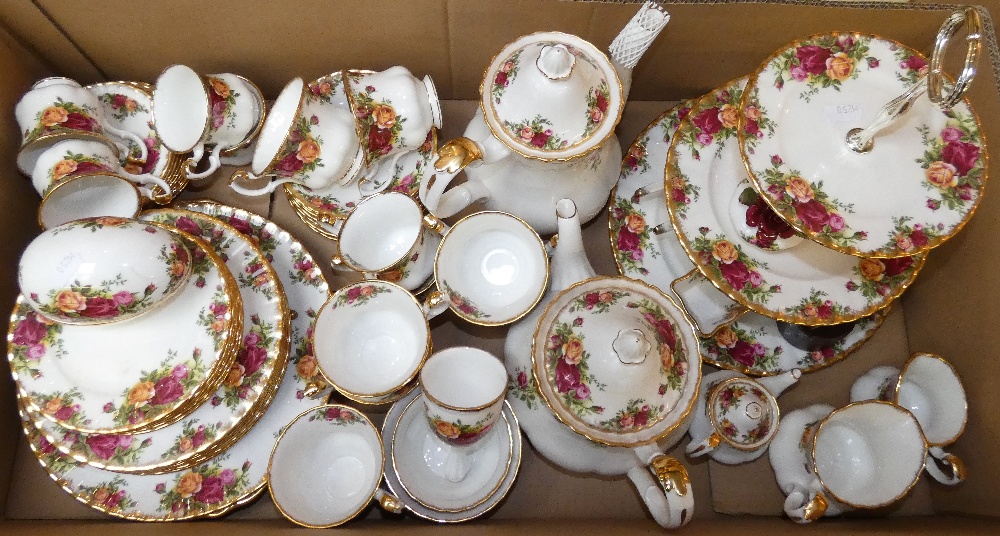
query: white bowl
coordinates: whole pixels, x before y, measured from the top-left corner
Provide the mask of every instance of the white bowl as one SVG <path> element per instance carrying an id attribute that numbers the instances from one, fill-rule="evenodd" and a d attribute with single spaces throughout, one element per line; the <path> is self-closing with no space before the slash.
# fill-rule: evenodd
<path id="1" fill-rule="evenodd" d="M 57 322 L 72 324 L 100 324 L 121 321 L 143 314 L 161 304 L 181 288 L 191 273 L 191 256 L 186 246 L 171 232 L 161 227 L 129 219 L 112 217 L 99 217 L 73 221 L 47 230 L 33 240 L 22 255 L 17 272 L 20 288 L 30 306 L 43 316 Z"/>

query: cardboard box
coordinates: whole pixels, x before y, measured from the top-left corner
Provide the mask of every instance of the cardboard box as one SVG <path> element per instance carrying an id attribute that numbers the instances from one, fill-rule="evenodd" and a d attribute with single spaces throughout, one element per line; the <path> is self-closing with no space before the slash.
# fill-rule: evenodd
<path id="1" fill-rule="evenodd" d="M 0 258 L 6 275 L 0 278 L 0 303 L 14 303 L 16 263 L 25 244 L 36 234 L 37 196 L 13 164 L 20 136 L 12 112 L 14 103 L 33 81 L 51 72 L 72 77 L 85 84 L 105 80 L 153 80 L 166 65 L 183 62 L 200 72 L 236 71 L 256 82 L 270 98 L 294 75 L 310 80 L 338 69 L 353 67 L 383 69 L 398 63 L 433 78 L 445 103 L 445 140 L 460 134 L 474 110 L 483 71 L 494 53 L 517 36 L 539 30 L 559 30 L 579 35 L 604 48 L 638 7 L 627 3 L 538 0 L 440 0 L 352 2 L 346 0 L 209 2 L 190 0 L 131 2 L 119 0 L 6 0 L 0 4 L 0 131 L 0 164 L 7 174 L 0 195 Z M 995 237 L 1000 233 L 1000 196 L 988 192 L 971 224 L 955 238 L 933 252 L 921 275 L 878 332 L 861 350 L 833 367 L 804 376 L 780 401 L 784 412 L 818 402 L 844 405 L 852 380 L 874 364 L 901 364 L 913 350 L 942 354 L 956 366 L 968 392 L 970 415 L 965 433 L 951 450 L 963 458 L 969 469 L 968 481 L 952 489 L 923 480 L 905 500 L 886 511 L 827 519 L 802 529 L 781 516 L 782 499 L 766 458 L 737 468 L 686 459 L 696 495 L 696 517 L 683 532 L 694 535 L 726 532 L 775 533 L 1000 533 L 994 486 L 1000 479 L 1000 418 L 994 410 L 1000 366 L 993 355 L 1000 342 L 995 319 L 1000 301 L 1000 272 L 993 269 Z M 835 30 L 877 33 L 929 53 L 937 29 L 953 6 L 939 4 L 801 1 L 745 2 L 692 2 L 665 2 L 674 19 L 634 71 L 632 95 L 618 133 L 626 148 L 642 128 L 677 100 L 697 96 L 734 77 L 752 72 L 771 51 L 796 38 Z M 659 532 L 627 480 L 566 473 L 527 449 L 519 478 L 505 503 L 481 521 L 451 528 L 371 510 L 341 531 L 503 533 L 604 534 L 610 531 Z M 151 534 L 274 533 L 292 528 L 265 497 L 219 521 L 157 525 L 121 524 L 73 500 L 48 478 L 25 446 L 16 414 L 12 381 L 3 373 L 0 386 L 0 534 L 103 534 L 120 529 Z M 329 257 L 331 245 L 299 223 L 281 192 L 268 199 L 239 198 L 225 186 L 231 169 L 224 169 L 203 184 L 192 186 L 184 197 L 210 197 L 266 215 L 296 235 L 319 260 Z M 991 1 L 985 22 L 988 48 L 969 97 L 984 126 L 987 141 L 1000 140 L 1000 56 L 993 21 L 1000 20 L 1000 6 Z M 502 356 L 503 329 L 472 328 L 445 315 L 434 322 L 434 343 L 439 349 L 458 343 L 476 345 Z M 585 227 L 586 248 L 597 271 L 616 274 L 607 237 L 605 212 Z M 327 271 L 333 289 L 348 281 Z M 683 459 L 683 442 L 674 454 Z"/>

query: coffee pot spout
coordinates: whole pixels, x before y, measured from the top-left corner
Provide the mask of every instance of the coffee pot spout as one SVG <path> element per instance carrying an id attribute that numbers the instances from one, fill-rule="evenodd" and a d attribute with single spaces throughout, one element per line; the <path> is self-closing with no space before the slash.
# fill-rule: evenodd
<path id="1" fill-rule="evenodd" d="M 625 100 L 630 88 L 632 70 L 662 30 L 670 20 L 670 16 L 662 6 L 654 2 L 645 2 L 639 10 L 614 39 L 609 48 L 610 57 L 622 83 Z"/>

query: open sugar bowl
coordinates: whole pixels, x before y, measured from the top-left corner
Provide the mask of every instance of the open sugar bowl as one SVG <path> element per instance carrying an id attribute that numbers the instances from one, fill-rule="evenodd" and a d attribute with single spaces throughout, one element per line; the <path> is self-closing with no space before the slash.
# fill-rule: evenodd
<path id="1" fill-rule="evenodd" d="M 125 218 L 100 217 L 69 222 L 44 232 L 31 242 L 21 257 L 18 274 L 20 288 L 31 307 L 41 315 L 53 321 L 71 324 L 99 324 L 121 321 L 138 316 L 163 304 L 181 288 L 191 273 L 191 255 L 184 243 L 168 230 Z"/>

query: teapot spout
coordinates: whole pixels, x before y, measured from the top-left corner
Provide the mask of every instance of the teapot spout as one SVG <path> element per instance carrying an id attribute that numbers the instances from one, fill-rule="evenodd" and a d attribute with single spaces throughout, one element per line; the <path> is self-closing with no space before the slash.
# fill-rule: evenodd
<path id="1" fill-rule="evenodd" d="M 627 99 L 630 87 L 632 70 L 662 30 L 670 20 L 670 16 L 663 7 L 656 3 L 647 1 L 642 6 L 612 42 L 609 48 L 610 57 L 622 83 L 624 99 Z"/>
<path id="2" fill-rule="evenodd" d="M 793 369 L 789 371 L 779 375 L 767 377 L 763 377 L 756 380 L 768 390 L 773 396 L 777 397 L 786 389 L 797 382 L 801 376 L 801 369 Z"/>

